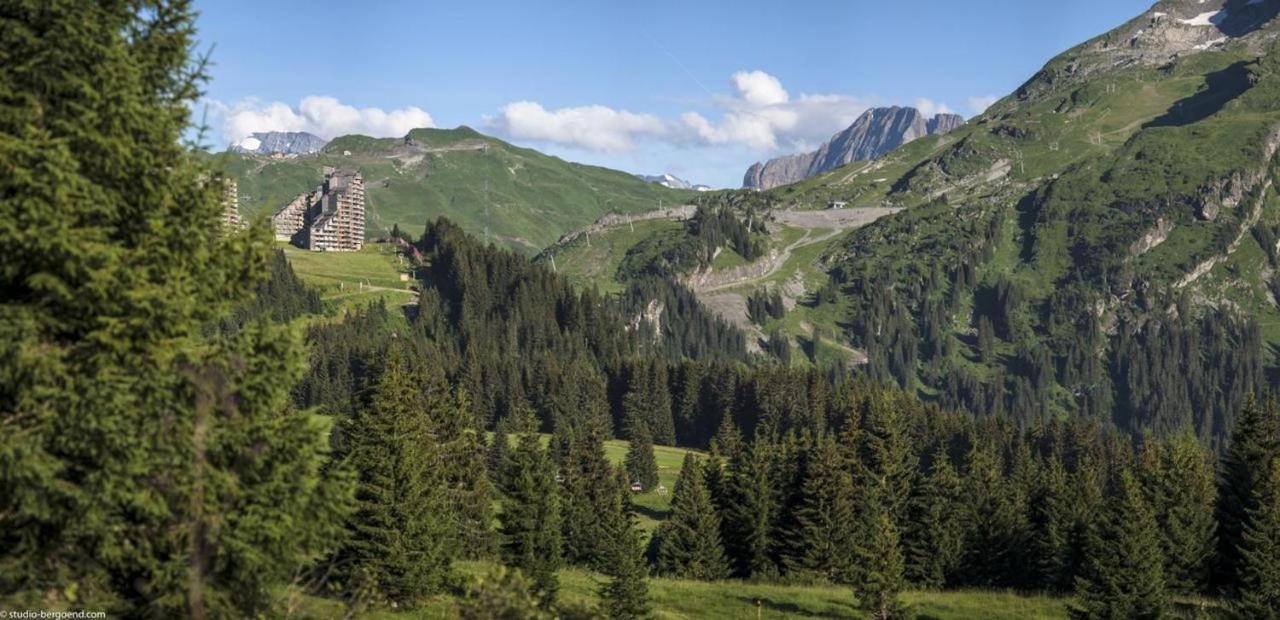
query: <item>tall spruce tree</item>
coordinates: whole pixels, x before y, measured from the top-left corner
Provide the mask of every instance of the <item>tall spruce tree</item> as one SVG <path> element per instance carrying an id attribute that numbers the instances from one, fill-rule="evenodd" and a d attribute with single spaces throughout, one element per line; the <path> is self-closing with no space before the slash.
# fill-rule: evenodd
<path id="1" fill-rule="evenodd" d="M 1276 458 L 1267 470 L 1265 478 L 1260 479 L 1252 509 L 1248 515 L 1241 534 L 1238 597 L 1235 607 L 1240 617 L 1264 620 L 1274 620 L 1280 618 L 1280 458 Z"/>
<path id="2" fill-rule="evenodd" d="M 568 561 L 601 570 L 609 561 L 608 547 L 615 525 L 612 521 L 622 517 L 617 504 L 616 478 L 614 469 L 608 462 L 605 455 L 602 431 L 597 425 L 589 425 L 583 428 L 565 430 L 572 435 L 567 441 L 567 452 L 561 464 L 562 526 L 565 556 Z"/>
<path id="3" fill-rule="evenodd" d="M 645 492 L 656 487 L 659 481 L 658 468 L 654 451 L 653 443 L 648 424 L 642 420 L 632 421 L 628 450 L 625 457 L 625 468 L 633 483 L 638 483 Z"/>
<path id="4" fill-rule="evenodd" d="M 1254 506 L 1261 477 L 1266 474 L 1268 464 L 1280 455 L 1280 406 L 1273 397 L 1261 403 L 1251 396 L 1239 417 L 1229 446 L 1222 459 L 1217 516 L 1219 533 L 1219 567 L 1216 573 L 1220 585 L 1230 592 L 1240 580 L 1239 567 L 1244 525 Z"/>
<path id="5" fill-rule="evenodd" d="M 903 574 L 904 564 L 897 527 L 893 521 L 889 505 L 885 498 L 889 494 L 882 485 L 860 488 L 859 495 L 861 499 L 859 509 L 863 538 L 856 550 L 859 569 L 854 588 L 860 608 L 867 612 L 874 620 L 891 620 L 910 617 L 910 611 L 902 602 L 899 595 L 905 586 Z"/>
<path id="6" fill-rule="evenodd" d="M 1120 475 L 1115 496 L 1110 498 L 1105 517 L 1089 534 L 1086 543 L 1086 555 L 1082 572 L 1076 579 L 1076 604 L 1071 610 L 1072 617 L 1083 619 L 1131 618 L 1141 620 L 1163 618 L 1168 606 L 1163 571 L 1164 565 L 1155 517 L 1148 506 L 1140 484 L 1129 470 L 1123 470 Z"/>
<path id="7" fill-rule="evenodd" d="M 940 446 L 932 455 L 929 473 L 914 492 L 908 506 L 908 529 L 904 540 L 905 574 L 908 581 L 926 588 L 940 588 L 946 585 L 962 559 L 964 543 L 960 519 L 962 490 L 961 481 L 945 448 Z"/>
<path id="8" fill-rule="evenodd" d="M 772 443 L 762 438 L 758 438 L 746 448 L 738 451 L 738 456 L 730 461 L 724 485 L 724 528 L 726 548 L 734 575 L 745 578 L 766 579 L 778 575 L 778 568 L 771 553 L 776 546 L 772 536 L 779 507 L 771 475 L 774 456 Z"/>
<path id="9" fill-rule="evenodd" d="M 807 464 L 799 491 L 800 501 L 796 509 L 793 530 L 789 532 L 790 544 L 785 563 L 789 573 L 815 575 L 834 583 L 851 583 L 854 561 L 853 552 L 854 516 L 854 489 L 851 477 L 845 469 L 839 450 L 832 438 L 826 437 L 819 440 Z"/>
<path id="10" fill-rule="evenodd" d="M 623 506 L 624 518 L 611 519 L 610 559 L 603 570 L 610 579 L 600 588 L 601 607 L 605 617 L 613 619 L 630 620 L 649 617 L 650 605 L 648 598 L 647 569 L 641 535 L 628 508 Z"/>
<path id="11" fill-rule="evenodd" d="M 1001 458 L 993 445 L 983 438 L 974 437 L 966 460 L 963 487 L 964 498 L 961 515 L 965 537 L 964 571 L 966 583 L 982 586 L 1010 586 L 1017 575 L 1017 553 L 1026 534 L 1018 529 L 1020 519 L 1011 497 L 1009 485 L 1003 476 Z"/>
<path id="12" fill-rule="evenodd" d="M 450 518 L 452 510 L 444 468 L 445 454 L 428 412 L 444 408 L 429 401 L 445 394 L 425 392 L 419 386 L 431 380 L 410 370 L 401 346 L 393 343 L 386 353 L 385 364 L 363 405 L 343 425 L 344 454 L 358 474 L 355 510 L 349 521 L 350 538 L 338 554 L 336 563 L 349 595 L 405 604 L 440 590 L 448 577 L 457 532 Z"/>
<path id="13" fill-rule="evenodd" d="M 505 496 L 499 517 L 503 557 L 505 564 L 522 570 L 533 580 L 537 596 L 548 607 L 554 602 L 559 586 L 556 572 L 562 564 L 562 549 L 559 494 L 556 482 L 554 466 L 548 454 L 541 448 L 538 435 L 532 432 L 526 432 L 521 435 L 508 461 L 507 486 L 503 489 Z"/>
<path id="14" fill-rule="evenodd" d="M 1165 560 L 1165 576 L 1169 591 L 1189 595 L 1206 593 L 1216 551 L 1215 529 L 1216 481 L 1208 452 L 1202 448 L 1197 437 L 1189 428 L 1143 452 L 1142 462 L 1143 483 L 1147 488 L 1147 495 L 1156 517 Z"/>
<path id="15" fill-rule="evenodd" d="M 192 1 L 7 3 L 0 17 L 0 222 L 0 391 L 0 592 L 37 592 L 45 605 L 63 605 L 74 591 L 77 605 L 127 616 L 255 616 L 267 613 L 275 586 L 336 543 L 351 485 L 323 474 L 328 445 L 312 417 L 289 408 L 288 393 L 305 368 L 301 345 L 289 329 L 255 322 L 231 334 L 212 329 L 250 296 L 266 278 L 271 234 L 263 228 L 229 234 L 221 225 L 223 180 L 180 143 L 205 77 L 204 64 L 190 56 L 196 41 Z"/>
<path id="16" fill-rule="evenodd" d="M 1074 588 L 1076 514 L 1070 484 L 1070 477 L 1059 455 L 1052 454 L 1041 471 L 1038 487 L 1032 496 L 1030 505 L 1031 537 L 1030 543 L 1034 552 L 1037 587 L 1046 591 L 1063 592 Z"/>
<path id="17" fill-rule="evenodd" d="M 692 453 L 687 453 L 673 491 L 669 516 L 659 527 L 655 535 L 657 542 L 657 574 L 683 579 L 716 580 L 728 577 L 728 566 L 721 534 L 721 523 L 706 483 L 705 468 Z"/>

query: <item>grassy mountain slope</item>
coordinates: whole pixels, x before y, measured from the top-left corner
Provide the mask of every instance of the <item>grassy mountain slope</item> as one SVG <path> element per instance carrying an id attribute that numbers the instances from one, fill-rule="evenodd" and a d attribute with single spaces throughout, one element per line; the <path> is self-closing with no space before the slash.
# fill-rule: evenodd
<path id="1" fill-rule="evenodd" d="M 865 226 L 843 228 L 835 239 L 792 253 L 781 285 L 798 305 L 781 320 L 769 320 L 759 331 L 784 330 L 803 348 L 816 329 L 823 336 L 808 357 L 820 360 L 823 341 L 862 351 L 869 356 L 868 372 L 954 405 L 1027 418 L 1072 414 L 1108 415 L 1136 433 L 1193 423 L 1205 437 L 1222 435 L 1246 388 L 1261 379 L 1262 356 L 1280 342 L 1280 317 L 1274 295 L 1280 232 L 1280 199 L 1272 186 L 1280 137 L 1280 56 L 1275 51 L 1280 0 L 1166 0 L 1120 27 L 1061 54 L 1019 89 L 952 134 L 919 139 L 875 161 L 856 163 L 805 181 L 758 194 L 716 193 L 703 199 L 785 216 L 846 200 L 853 211 L 875 207 L 900 209 Z M 774 226 L 771 246 L 787 246 L 788 226 Z M 814 299 L 828 278 L 837 295 Z M 1182 392 L 1153 388 L 1179 382 Z M 569 246 L 559 261 L 575 263 Z M 738 295 L 758 283 L 745 280 Z"/>
<path id="2" fill-rule="evenodd" d="M 217 155 L 229 173 L 238 180 L 241 211 L 249 217 L 271 213 L 299 193 L 310 190 L 321 182 L 323 166 L 354 167 L 363 172 L 367 192 L 368 236 L 383 234 L 395 224 L 416 235 L 427 220 L 445 216 L 478 236 L 487 230 L 495 241 L 529 254 L 554 242 L 566 231 L 588 224 L 607 212 L 636 213 L 686 201 L 694 192 L 670 189 L 643 181 L 627 173 L 567 162 L 529 149 L 520 148 L 464 127 L 450 130 L 415 129 L 402 139 L 377 139 L 364 136 L 345 136 L 332 140 L 319 155 L 282 159 L 229 153 Z"/>

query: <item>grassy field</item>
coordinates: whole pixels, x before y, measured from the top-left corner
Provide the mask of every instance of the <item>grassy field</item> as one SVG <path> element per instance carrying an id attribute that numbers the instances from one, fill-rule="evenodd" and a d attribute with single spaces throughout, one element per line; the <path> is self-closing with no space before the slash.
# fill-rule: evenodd
<path id="1" fill-rule="evenodd" d="M 410 289 L 411 282 L 402 281 L 400 275 L 405 269 L 393 246 L 388 244 L 370 244 L 358 252 L 314 252 L 300 249 L 286 243 L 278 243 L 294 270 L 303 281 L 319 290 L 324 300 L 338 310 L 359 307 L 383 298 L 390 307 L 400 306 L 413 300 L 416 294 Z"/>
<path id="2" fill-rule="evenodd" d="M 702 582 L 665 579 L 650 579 L 649 590 L 655 619 L 696 619 L 724 620 L 753 618 L 770 619 L 807 617 L 812 618 L 864 618 L 850 589 L 842 586 L 818 585 L 809 586 L 760 584 L 740 581 Z M 990 591 L 921 592 L 906 592 L 903 597 L 919 617 L 943 620 L 1043 620 L 1066 618 L 1069 599 Z M 605 578 L 599 574 L 568 568 L 560 573 L 562 602 L 580 608 L 594 607 L 598 601 L 596 592 Z M 411 611 L 384 610 L 371 612 L 365 617 L 391 619 L 444 619 L 457 617 L 457 598 L 443 595 Z M 341 614 L 342 608 L 333 600 L 305 598 L 299 617 L 334 617 Z M 465 562 L 457 567 L 461 577 L 466 580 L 489 572 L 494 566 L 484 562 Z"/>

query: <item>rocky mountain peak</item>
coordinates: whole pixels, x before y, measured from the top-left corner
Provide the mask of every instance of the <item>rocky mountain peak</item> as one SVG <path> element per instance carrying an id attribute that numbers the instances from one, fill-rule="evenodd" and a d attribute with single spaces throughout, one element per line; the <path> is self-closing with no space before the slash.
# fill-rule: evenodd
<path id="1" fill-rule="evenodd" d="M 938 114 L 928 119 L 916 108 L 893 106 L 868 109 L 848 128 L 836 134 L 816 151 L 776 158 L 763 163 L 758 162 L 749 168 L 744 178 L 744 188 L 763 190 L 796 182 L 853 162 L 874 159 L 907 143 L 925 136 L 947 133 L 965 124 L 964 118 L 954 114 Z"/>
<path id="2" fill-rule="evenodd" d="M 317 153 L 329 142 L 308 132 L 286 132 L 272 131 L 270 132 L 255 132 L 231 145 L 231 150 L 241 153 L 267 155 L 273 154 L 294 155 L 307 155 Z"/>

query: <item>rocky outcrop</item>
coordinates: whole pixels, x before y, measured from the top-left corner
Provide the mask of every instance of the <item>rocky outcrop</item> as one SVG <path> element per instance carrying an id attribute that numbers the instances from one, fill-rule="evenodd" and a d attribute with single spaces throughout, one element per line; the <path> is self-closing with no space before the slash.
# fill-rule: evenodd
<path id="1" fill-rule="evenodd" d="M 854 162 L 874 159 L 907 143 L 925 136 L 948 133 L 964 124 L 964 118 L 953 114 L 940 114 L 928 119 L 913 107 L 894 107 L 869 109 L 848 128 L 836 134 L 816 151 L 772 159 L 767 162 L 753 164 L 744 177 L 744 188 L 763 190 L 796 182 Z"/>
<path id="2" fill-rule="evenodd" d="M 757 162 L 749 168 L 744 178 L 744 188 L 763 190 L 796 182 L 809 176 L 808 172 L 817 154 L 816 152 L 806 153 L 776 158 L 763 163 Z"/>

